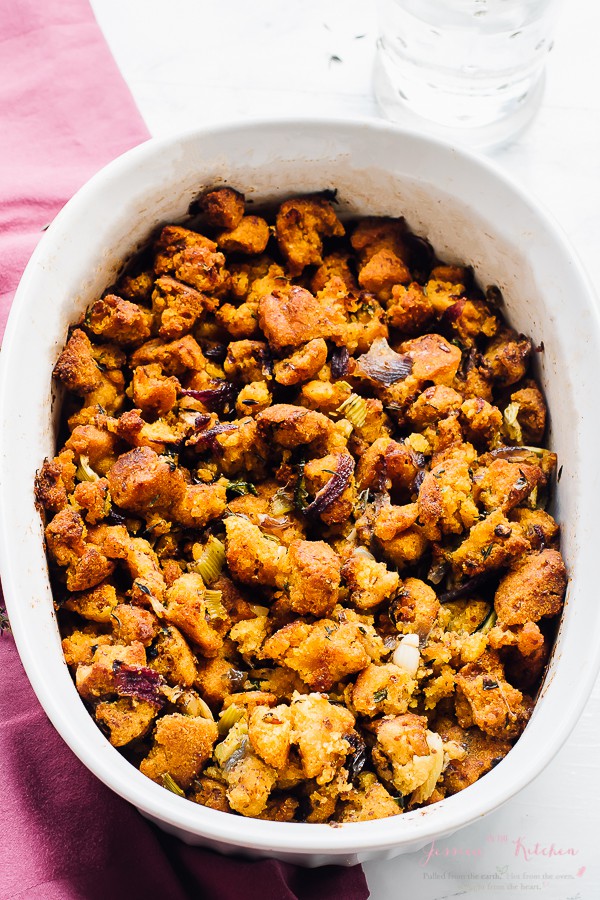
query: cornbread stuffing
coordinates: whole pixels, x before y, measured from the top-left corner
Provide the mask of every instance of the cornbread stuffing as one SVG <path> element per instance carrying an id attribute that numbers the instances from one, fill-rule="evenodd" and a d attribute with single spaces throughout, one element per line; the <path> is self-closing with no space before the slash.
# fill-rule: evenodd
<path id="1" fill-rule="evenodd" d="M 72 328 L 53 374 L 66 390 L 61 447 L 36 475 L 36 498 L 45 515 L 47 551 L 66 660 L 82 699 L 107 739 L 149 778 L 183 798 L 226 813 L 279 821 L 347 823 L 389 817 L 441 800 L 471 785 L 505 757 L 528 723 L 550 650 L 567 583 L 557 523 L 546 509 L 557 459 L 544 445 L 546 404 L 530 367 L 533 344 L 504 322 L 498 288 L 481 289 L 468 265 L 448 264 L 399 217 L 341 221 L 328 195 L 288 198 L 273 213 L 248 211 L 243 194 L 224 186 L 204 191 L 186 224 L 167 224 Z"/>

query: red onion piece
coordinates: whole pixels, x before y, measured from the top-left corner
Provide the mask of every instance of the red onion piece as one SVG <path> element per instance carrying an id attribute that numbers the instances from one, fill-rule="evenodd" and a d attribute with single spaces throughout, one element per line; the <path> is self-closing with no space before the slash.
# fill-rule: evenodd
<path id="1" fill-rule="evenodd" d="M 372 343 L 369 352 L 358 357 L 353 374 L 367 378 L 387 387 L 405 378 L 412 372 L 413 362 L 410 357 L 396 353 L 389 345 L 386 338 L 379 338 Z"/>
<path id="2" fill-rule="evenodd" d="M 216 440 L 217 435 L 223 433 L 237 430 L 237 425 L 230 423 L 219 423 L 212 428 L 195 434 L 186 444 L 192 447 L 199 451 L 210 449 L 214 452 L 219 452 L 221 448 Z"/>
<path id="3" fill-rule="evenodd" d="M 461 297 L 444 311 L 443 315 L 441 320 L 442 324 L 447 324 L 452 325 L 457 321 L 462 314 L 466 303 L 466 298 Z"/>
<path id="4" fill-rule="evenodd" d="M 227 354 L 227 347 L 225 344 L 218 343 L 209 345 L 202 344 L 202 349 L 205 356 L 209 359 L 216 362 L 223 362 Z"/>
<path id="5" fill-rule="evenodd" d="M 353 457 L 346 455 L 342 455 L 338 463 L 336 471 L 316 495 L 314 499 L 303 511 L 306 515 L 319 514 L 326 510 L 333 502 L 339 498 L 347 486 L 354 471 L 355 463 Z"/>
<path id="6" fill-rule="evenodd" d="M 333 379 L 339 379 L 344 377 L 348 373 L 349 353 L 347 347 L 336 347 L 333 351 L 331 355 L 330 361 L 331 375 Z"/>
<path id="7" fill-rule="evenodd" d="M 161 707 L 164 702 L 159 690 L 163 680 L 159 673 L 153 669 L 143 666 L 133 666 L 117 661 L 113 667 L 116 692 L 120 696 L 130 696 Z"/>
<path id="8" fill-rule="evenodd" d="M 234 390 L 232 385 L 226 381 L 221 381 L 216 387 L 199 390 L 187 389 L 182 389 L 179 393 L 183 396 L 188 396 L 203 403 L 206 407 L 214 411 L 224 408 L 227 404 L 232 402 L 234 398 Z"/>

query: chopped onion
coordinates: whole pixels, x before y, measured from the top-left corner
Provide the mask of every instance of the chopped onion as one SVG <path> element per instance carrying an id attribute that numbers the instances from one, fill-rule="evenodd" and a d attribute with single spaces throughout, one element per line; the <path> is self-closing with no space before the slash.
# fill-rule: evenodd
<path id="1" fill-rule="evenodd" d="M 238 426 L 232 423 L 219 423 L 212 428 L 198 433 L 193 436 L 187 442 L 188 445 L 199 451 L 211 450 L 214 452 L 220 452 L 221 448 L 216 439 L 219 434 L 230 432 L 237 430 Z"/>
<path id="2" fill-rule="evenodd" d="M 415 677 L 420 663 L 419 638 L 417 634 L 408 634 L 401 639 L 392 656 L 392 662 L 401 669 L 406 672 L 412 677 Z"/>
<path id="3" fill-rule="evenodd" d="M 387 387 L 405 378 L 411 373 L 413 366 L 412 358 L 397 353 L 390 347 L 386 338 L 379 338 L 372 343 L 369 352 L 358 357 L 353 375 L 364 377 L 381 384 Z"/>
<path id="4" fill-rule="evenodd" d="M 250 604 L 250 608 L 254 613 L 258 617 L 264 617 L 268 616 L 270 611 L 268 607 L 263 606 L 255 604 Z"/>
<path id="5" fill-rule="evenodd" d="M 158 618 L 164 618 L 165 610 L 164 606 L 153 594 L 149 587 L 141 580 L 138 579 L 133 582 L 131 593 L 135 603 L 137 599 L 135 596 L 135 590 L 139 591 L 146 599 L 142 601 L 143 605 L 148 603 Z"/>
<path id="6" fill-rule="evenodd" d="M 353 552 L 353 556 L 362 556 L 367 558 L 371 560 L 375 560 L 374 556 L 365 546 L 359 545 Z"/>
<path id="7" fill-rule="evenodd" d="M 436 586 L 441 583 L 446 575 L 448 568 L 448 563 L 444 560 L 434 563 L 433 563 L 426 577 L 428 581 Z"/>
<path id="8" fill-rule="evenodd" d="M 263 529 L 284 530 L 290 525 L 288 517 L 274 517 L 263 513 L 259 513 L 258 518 L 259 526 Z"/>
<path id="9" fill-rule="evenodd" d="M 193 691 L 188 690 L 180 693 L 176 700 L 178 706 L 182 709 L 184 713 L 191 716 L 204 718 L 211 721 L 214 721 L 213 713 L 207 703 L 197 694 Z"/>
<path id="10" fill-rule="evenodd" d="M 516 402 L 512 402 L 506 407 L 503 414 L 504 422 L 504 430 L 509 440 L 514 441 L 517 445 L 521 445 L 522 441 L 522 431 L 518 419 L 518 414 L 520 410 L 520 404 Z"/>
<path id="11" fill-rule="evenodd" d="M 434 790 L 438 780 L 442 772 L 444 763 L 444 747 L 442 739 L 438 733 L 427 730 L 426 738 L 430 753 L 431 767 L 426 779 L 413 793 L 411 799 L 411 803 L 423 803 L 430 797 Z"/>

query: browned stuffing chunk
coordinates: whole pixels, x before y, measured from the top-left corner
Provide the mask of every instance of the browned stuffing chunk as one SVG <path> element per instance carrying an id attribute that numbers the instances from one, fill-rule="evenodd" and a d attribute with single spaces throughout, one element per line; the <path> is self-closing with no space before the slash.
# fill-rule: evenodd
<path id="1" fill-rule="evenodd" d="M 109 471 L 107 477 L 112 498 L 117 505 L 123 509 L 138 513 L 167 512 L 182 498 L 185 492 L 185 484 L 180 471 L 170 465 L 167 457 L 160 456 L 154 451 L 146 447 L 140 447 L 122 455 Z"/>
<path id="2" fill-rule="evenodd" d="M 288 606 L 297 614 L 323 616 L 332 612 L 337 602 L 340 582 L 340 560 L 328 544 L 322 541 L 306 541 L 296 540 L 291 543 L 288 549 L 287 563 L 289 567 L 287 578 Z"/>
<path id="3" fill-rule="evenodd" d="M 189 788 L 192 781 L 211 754 L 212 748 L 217 738 L 217 727 L 213 721 L 203 718 L 186 716 L 175 713 L 161 718 L 156 727 L 152 749 L 140 766 L 140 770 L 149 777 L 161 783 L 164 776 L 169 775 L 181 789 Z"/>
<path id="4" fill-rule="evenodd" d="M 260 300 L 258 310 L 259 324 L 270 344 L 278 353 L 288 348 L 296 348 L 310 341 L 320 338 L 324 339 L 331 338 L 336 343 L 340 342 L 346 326 L 346 317 L 342 307 L 335 297 L 331 299 L 315 297 L 307 290 L 298 286 L 292 286 L 289 290 L 273 292 Z"/>
<path id="5" fill-rule="evenodd" d="M 156 281 L 152 297 L 153 314 L 159 320 L 160 324 L 158 331 L 160 337 L 166 340 L 173 340 L 181 337 L 189 332 L 193 327 L 205 307 L 210 309 L 212 305 L 204 295 L 168 276 L 164 276 Z"/>
<path id="6" fill-rule="evenodd" d="M 322 237 L 340 236 L 344 234 L 344 228 L 337 218 L 331 204 L 326 200 L 319 198 L 300 198 L 283 202 L 277 214 L 275 230 L 280 249 L 287 260 L 290 273 L 299 276 L 307 265 L 320 265 L 322 261 Z"/>
<path id="7" fill-rule="evenodd" d="M 529 621 L 537 622 L 540 618 L 554 616 L 561 610 L 567 582 L 566 570 L 560 552 L 550 549 L 545 549 L 538 553 L 531 554 L 518 561 L 502 579 L 496 592 L 494 601 L 499 622 L 511 626 L 525 623 Z"/>
<path id="8" fill-rule="evenodd" d="M 216 240 L 219 247 L 225 252 L 236 252 L 248 255 L 255 255 L 263 253 L 267 246 L 270 236 L 270 229 L 265 219 L 252 215 L 243 217 L 233 229 L 219 233 Z"/>
<path id="9" fill-rule="evenodd" d="M 88 312 L 87 323 L 90 330 L 97 336 L 125 345 L 143 341 L 149 337 L 151 332 L 152 316 L 150 312 L 136 304 L 112 294 L 108 294 L 94 304 Z"/>
<path id="10" fill-rule="evenodd" d="M 199 201 L 199 207 L 204 213 L 208 224 L 214 227 L 233 229 L 238 225 L 244 213 L 245 205 L 244 196 L 233 188 L 225 187 L 209 191 L 202 196 Z"/>

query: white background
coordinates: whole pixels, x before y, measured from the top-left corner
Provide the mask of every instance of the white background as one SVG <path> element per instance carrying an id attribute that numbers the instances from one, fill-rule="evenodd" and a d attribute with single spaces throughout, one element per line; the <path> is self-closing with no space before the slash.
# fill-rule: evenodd
<path id="1" fill-rule="evenodd" d="M 249 117 L 302 114 L 330 116 L 379 115 L 370 88 L 377 27 L 374 0 L 126 0 L 92 0 L 94 11 L 152 135 L 159 136 L 209 123 Z M 409 897 L 431 900 L 454 897 L 539 896 L 553 900 L 599 900 L 600 888 L 600 687 L 598 683 L 582 718 L 563 750 L 537 780 L 504 808 L 425 852 L 364 866 L 374 900 Z M 568 0 L 564 5 L 548 67 L 548 81 L 543 105 L 533 125 L 515 144 L 493 154 L 497 162 L 531 190 L 559 220 L 594 279 L 600 254 L 600 5 L 594 0 Z"/>

